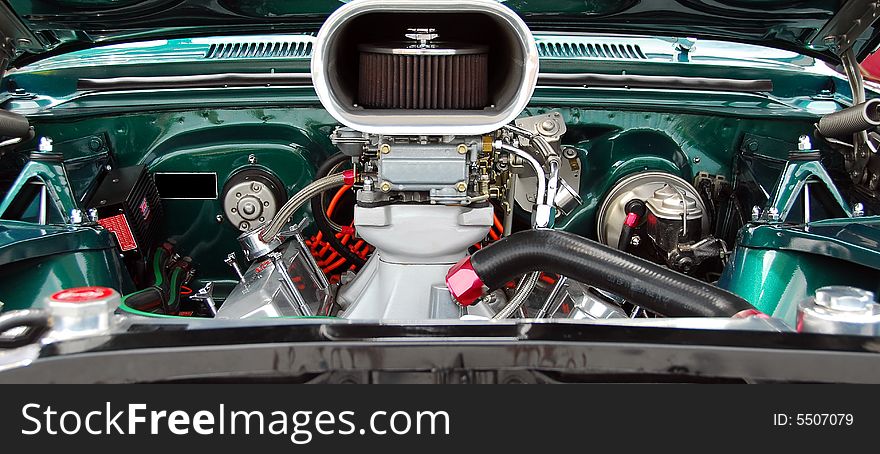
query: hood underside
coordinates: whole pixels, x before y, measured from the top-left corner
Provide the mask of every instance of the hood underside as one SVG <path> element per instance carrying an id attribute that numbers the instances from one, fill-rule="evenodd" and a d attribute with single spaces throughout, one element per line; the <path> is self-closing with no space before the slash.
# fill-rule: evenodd
<path id="1" fill-rule="evenodd" d="M 836 62 L 840 53 L 851 47 L 860 59 L 871 53 L 880 41 L 880 31 L 873 23 L 880 11 L 874 2 L 863 0 L 592 0 L 510 0 L 502 2 L 521 15 L 534 30 L 576 33 L 628 33 L 730 40 L 786 49 Z M 13 66 L 18 66 L 45 56 L 109 43 L 173 37 L 244 33 L 264 33 L 315 32 L 327 16 L 345 2 L 338 0 L 241 0 L 0 0 L 0 30 L 17 48 Z"/>

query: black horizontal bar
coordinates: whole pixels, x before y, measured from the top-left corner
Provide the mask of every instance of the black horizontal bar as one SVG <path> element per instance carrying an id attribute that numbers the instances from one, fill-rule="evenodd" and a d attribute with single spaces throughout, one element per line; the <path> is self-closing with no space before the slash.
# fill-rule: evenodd
<path id="1" fill-rule="evenodd" d="M 78 90 L 87 91 L 135 90 L 158 89 L 246 87 L 270 85 L 311 85 L 311 73 L 225 73 L 205 75 L 128 77 L 91 79 L 80 79 L 77 86 Z M 541 73 L 538 80 L 539 85 L 604 87 L 668 89 L 686 89 L 716 91 L 755 92 L 769 92 L 773 90 L 773 81 L 766 79 L 745 80 L 739 79 L 641 75 L 616 75 L 581 73 Z"/>
<path id="2" fill-rule="evenodd" d="M 126 77 L 93 79 L 87 78 L 78 80 L 77 89 L 83 91 L 106 91 L 129 90 L 197 88 L 248 87 L 278 85 L 311 85 L 311 74 L 307 73 L 224 73 L 222 74 L 171 76 Z"/>
<path id="3" fill-rule="evenodd" d="M 582 73 L 540 73 L 538 80 L 538 85 L 631 88 L 670 89 L 684 89 L 714 91 L 753 92 L 769 92 L 773 90 L 773 81 L 766 79 L 743 80 L 739 79 L 713 78 L 673 76 L 635 75 L 617 75 Z"/>

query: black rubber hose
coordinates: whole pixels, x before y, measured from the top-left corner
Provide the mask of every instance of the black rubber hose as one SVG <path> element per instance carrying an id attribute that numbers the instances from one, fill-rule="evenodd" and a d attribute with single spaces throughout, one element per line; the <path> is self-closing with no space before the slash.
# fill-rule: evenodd
<path id="1" fill-rule="evenodd" d="M 661 315 L 671 317 L 693 316 L 708 317 L 728 317 L 754 307 L 745 300 L 729 292 L 691 277 L 571 233 L 552 230 L 526 230 L 502 239 L 474 253 L 470 259 L 473 269 L 490 291 L 500 288 L 508 282 L 528 272 L 539 271 L 561 275 L 614 293 L 634 304 Z"/>
<path id="2" fill-rule="evenodd" d="M 19 137 L 24 138 L 29 136 L 30 132 L 30 124 L 25 116 L 5 110 L 0 110 L 0 136 L 17 138 Z"/>
<path id="3" fill-rule="evenodd" d="M 168 296 L 164 306 L 164 314 L 177 315 L 180 311 L 180 295 L 181 289 L 187 279 L 187 275 L 192 265 L 191 264 L 192 259 L 189 257 L 184 257 L 175 263 L 172 267 L 169 273 L 167 294 Z"/>
<path id="4" fill-rule="evenodd" d="M 313 215 L 316 227 L 322 232 L 324 238 L 336 252 L 346 259 L 349 264 L 353 264 L 359 267 L 365 265 L 365 260 L 353 252 L 336 237 L 337 231 L 333 227 L 325 212 L 323 200 L 325 194 L 321 194 L 312 198 L 310 202 Z M 316 171 L 315 180 L 329 175 L 333 169 L 351 159 L 348 155 L 337 153 L 326 160 Z"/>
<path id="5" fill-rule="evenodd" d="M 626 219 L 622 227 L 622 230 L 618 242 L 618 249 L 622 251 L 627 251 L 630 243 L 633 231 L 639 221 L 644 218 L 646 211 L 646 207 L 643 201 L 637 199 L 633 199 L 628 202 L 625 207 Z M 635 216 L 634 220 L 631 222 L 631 216 Z"/>
<path id="6" fill-rule="evenodd" d="M 756 79 L 750 80 L 680 76 L 634 75 L 582 73 L 540 73 L 538 80 L 538 85 L 636 88 L 671 89 L 687 89 L 711 91 L 730 91 L 752 93 L 773 91 L 773 81 L 769 79 Z"/>
<path id="7" fill-rule="evenodd" d="M 146 312 L 155 312 L 159 310 L 164 310 L 168 304 L 168 296 L 167 291 L 169 276 L 168 267 L 169 261 L 173 255 L 173 246 L 166 242 L 164 245 L 155 249 L 151 264 L 152 276 L 152 282 L 150 286 L 130 294 L 123 297 L 123 304 L 134 309 Z"/>
<path id="8" fill-rule="evenodd" d="M 162 311 L 167 307 L 166 295 L 161 288 L 155 286 L 151 286 L 126 296 L 123 301 L 125 305 L 133 309 L 144 312 L 149 312 L 154 313 Z"/>
<path id="9" fill-rule="evenodd" d="M 324 177 L 328 175 L 332 172 L 334 168 L 343 163 L 351 159 L 350 157 L 340 152 L 331 156 L 326 160 L 317 168 L 316 173 L 314 179 L 316 180 Z"/>

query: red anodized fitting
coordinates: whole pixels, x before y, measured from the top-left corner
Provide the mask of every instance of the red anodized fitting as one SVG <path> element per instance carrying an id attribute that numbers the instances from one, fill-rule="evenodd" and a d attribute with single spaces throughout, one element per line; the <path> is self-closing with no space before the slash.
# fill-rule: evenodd
<path id="1" fill-rule="evenodd" d="M 463 306 L 472 306 L 484 293 L 485 285 L 472 266 L 470 257 L 465 257 L 453 266 L 448 272 L 446 278 L 446 284 L 454 300 Z"/>
<path id="2" fill-rule="evenodd" d="M 356 175 L 354 169 L 351 169 L 343 171 L 343 179 L 344 185 L 349 185 L 349 186 L 354 184 L 356 180 Z"/>

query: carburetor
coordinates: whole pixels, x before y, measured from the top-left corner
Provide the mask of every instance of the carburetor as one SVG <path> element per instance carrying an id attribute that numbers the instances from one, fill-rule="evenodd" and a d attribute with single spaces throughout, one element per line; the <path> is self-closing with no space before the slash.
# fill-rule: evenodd
<path id="1" fill-rule="evenodd" d="M 358 192 L 358 206 L 371 207 L 392 203 L 416 202 L 446 205 L 468 205 L 489 200 L 491 190 L 496 196 L 501 190 L 493 186 L 492 151 L 491 136 L 395 136 L 363 133 L 341 126 L 332 133 L 331 140 L 342 152 L 360 161 L 363 190 Z"/>

